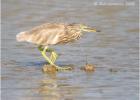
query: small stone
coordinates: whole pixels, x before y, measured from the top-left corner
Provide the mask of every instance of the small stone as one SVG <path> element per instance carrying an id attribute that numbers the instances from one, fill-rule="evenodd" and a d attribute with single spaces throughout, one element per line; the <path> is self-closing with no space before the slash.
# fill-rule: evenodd
<path id="1" fill-rule="evenodd" d="M 109 71 L 112 72 L 118 72 L 118 70 L 116 69 L 110 68 Z"/>
<path id="2" fill-rule="evenodd" d="M 91 72 L 95 71 L 95 65 L 91 64 L 87 64 L 83 67 L 81 67 L 81 70 L 88 71 L 86 72 Z"/>
<path id="3" fill-rule="evenodd" d="M 53 65 L 47 65 L 45 64 L 42 69 L 43 72 L 54 73 L 56 73 L 57 70 L 55 66 Z"/>

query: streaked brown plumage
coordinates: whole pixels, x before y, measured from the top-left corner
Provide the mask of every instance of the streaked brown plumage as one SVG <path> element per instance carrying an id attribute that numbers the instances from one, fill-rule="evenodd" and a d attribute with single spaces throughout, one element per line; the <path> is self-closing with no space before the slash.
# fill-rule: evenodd
<path id="1" fill-rule="evenodd" d="M 45 24 L 38 26 L 28 31 L 22 32 L 21 32 L 16 36 L 17 40 L 18 41 L 22 42 L 23 41 L 29 42 L 39 45 L 39 47 L 38 47 L 40 51 L 43 56 L 49 63 L 50 64 L 56 66 L 56 70 L 57 68 L 58 70 L 61 69 L 65 69 L 65 68 L 62 68 L 59 67 L 54 64 L 54 63 L 58 56 L 56 52 L 53 50 L 51 50 L 47 47 L 50 45 L 63 44 L 67 43 L 72 42 L 80 38 L 82 34 L 82 32 L 97 32 L 96 30 L 89 27 L 85 25 L 81 24 L 72 24 L 56 23 L 45 23 Z M 49 57 L 46 56 L 46 52 L 50 52 L 51 54 L 51 56 Z M 66 69 L 72 69 L 70 68 L 66 68 Z"/>
<path id="2" fill-rule="evenodd" d="M 82 34 L 80 28 L 80 24 L 65 24 L 61 23 L 59 24 L 53 23 L 55 24 L 47 23 L 42 25 L 41 25 L 34 28 L 30 30 L 25 32 L 21 32 L 21 33 L 17 35 L 17 40 L 21 41 L 25 41 L 37 44 L 38 45 L 45 45 L 58 44 L 62 44 L 70 42 L 74 42 L 72 41 L 79 39 Z M 23 38 L 25 39 L 22 39 Z"/>

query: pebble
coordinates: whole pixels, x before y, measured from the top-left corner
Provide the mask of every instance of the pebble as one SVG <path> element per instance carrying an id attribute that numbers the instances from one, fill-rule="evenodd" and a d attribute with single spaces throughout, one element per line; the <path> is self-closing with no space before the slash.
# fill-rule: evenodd
<path id="1" fill-rule="evenodd" d="M 91 64 L 87 64 L 83 67 L 81 67 L 81 70 L 83 70 L 87 72 L 91 72 L 95 71 L 95 65 Z"/>
<path id="2" fill-rule="evenodd" d="M 53 65 L 49 65 L 45 64 L 42 69 L 43 72 L 54 73 L 58 72 L 57 71 L 56 67 Z"/>

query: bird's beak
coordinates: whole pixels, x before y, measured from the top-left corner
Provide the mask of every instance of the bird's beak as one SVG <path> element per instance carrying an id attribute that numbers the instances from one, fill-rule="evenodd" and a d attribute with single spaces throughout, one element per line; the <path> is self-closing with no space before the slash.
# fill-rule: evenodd
<path id="1" fill-rule="evenodd" d="M 101 31 L 93 28 L 88 27 L 88 28 L 83 29 L 88 32 L 99 32 Z"/>

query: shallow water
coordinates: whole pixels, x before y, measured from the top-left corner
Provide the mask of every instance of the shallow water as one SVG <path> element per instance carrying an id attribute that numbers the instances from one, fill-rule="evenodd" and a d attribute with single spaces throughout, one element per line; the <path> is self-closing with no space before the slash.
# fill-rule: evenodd
<path id="1" fill-rule="evenodd" d="M 138 4 L 135 0 L 135 6 L 95 6 L 94 4 L 95 0 L 87 0 L 83 1 L 79 0 L 36 0 L 2 0 L 2 38 L 2 59 L 1 66 L 2 96 L 2 100 L 138 100 L 138 59 L 139 61 L 138 54 L 138 31 Z M 41 69 L 45 62 L 35 45 L 27 43 L 17 43 L 15 39 L 16 34 L 20 32 L 20 31 L 24 31 L 41 24 L 47 22 L 62 22 L 73 23 L 71 22 L 82 23 L 95 27 L 102 31 L 99 33 L 92 33 L 86 34 L 78 41 L 76 43 L 62 46 L 53 46 L 59 54 L 61 54 L 59 58 L 56 63 L 59 65 L 73 65 L 75 68 L 75 70 L 66 72 L 59 72 L 55 74 L 46 74 L 42 73 Z M 86 63 L 86 55 L 89 63 L 96 65 L 96 71 L 93 73 L 87 73 L 78 69 Z"/>

